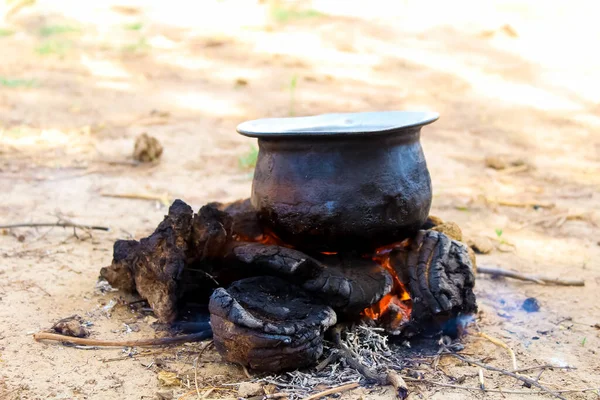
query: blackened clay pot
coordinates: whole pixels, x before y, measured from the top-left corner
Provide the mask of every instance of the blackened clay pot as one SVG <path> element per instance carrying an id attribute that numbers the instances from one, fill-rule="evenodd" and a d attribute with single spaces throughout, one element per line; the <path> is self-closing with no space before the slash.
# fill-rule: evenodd
<path id="1" fill-rule="evenodd" d="M 419 139 L 421 127 L 437 120 L 438 114 L 430 112 L 400 112 L 394 111 L 320 115 L 308 117 L 261 119 L 242 123 L 236 129 L 241 135 L 258 138 L 259 152 L 253 181 L 251 201 L 264 224 L 283 240 L 302 249 L 324 251 L 336 251 L 344 249 L 369 249 L 403 239 L 412 235 L 421 227 L 428 217 L 432 198 L 431 181 Z"/>

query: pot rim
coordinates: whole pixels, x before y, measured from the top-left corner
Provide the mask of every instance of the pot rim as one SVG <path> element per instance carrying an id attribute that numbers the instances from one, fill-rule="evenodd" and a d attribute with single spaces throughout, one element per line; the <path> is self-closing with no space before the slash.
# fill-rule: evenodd
<path id="1" fill-rule="evenodd" d="M 439 118 L 439 113 L 428 111 L 384 111 L 380 112 L 334 113 L 313 116 L 278 118 L 267 118 L 248 121 L 242 123 L 237 126 L 237 132 L 247 137 L 258 138 L 314 137 L 353 136 L 379 135 L 383 134 L 400 133 L 411 128 L 418 128 L 434 122 Z"/>

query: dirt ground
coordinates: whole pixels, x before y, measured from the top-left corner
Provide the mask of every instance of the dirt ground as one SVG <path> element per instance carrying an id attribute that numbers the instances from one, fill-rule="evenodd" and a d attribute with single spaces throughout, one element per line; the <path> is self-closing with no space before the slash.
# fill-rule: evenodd
<path id="1" fill-rule="evenodd" d="M 231 0 L 198 2 L 172 1 L 85 2 L 41 0 L 6 19 L 0 31 L 0 224 L 57 221 L 59 217 L 79 223 L 110 226 L 110 232 L 93 232 L 93 238 L 63 228 L 9 229 L 0 234 L 0 399 L 127 399 L 156 398 L 158 392 L 178 398 L 196 396 L 192 366 L 199 344 L 162 351 L 107 349 L 86 350 L 33 341 L 32 333 L 49 328 L 57 320 L 77 313 L 91 323 L 92 338 L 131 339 L 156 336 L 151 318 L 132 313 L 123 303 L 124 294 L 95 290 L 99 268 L 109 264 L 115 239 L 147 236 L 167 212 L 161 201 L 114 198 L 105 195 L 131 193 L 183 199 L 197 209 L 208 201 L 229 201 L 249 196 L 252 170 L 240 165 L 251 155 L 254 141 L 236 134 L 235 125 L 245 120 L 264 117 L 375 110 L 429 109 L 441 113 L 440 121 L 423 129 L 422 140 L 435 191 L 432 214 L 458 223 L 468 238 L 488 237 L 496 249 L 478 258 L 478 264 L 558 277 L 585 279 L 585 287 L 548 286 L 478 275 L 479 328 L 513 347 L 520 367 L 538 364 L 570 365 L 577 369 L 548 371 L 540 379 L 555 390 L 600 387 L 600 261 L 600 58 L 592 45 L 600 40 L 600 26 L 585 2 L 512 2 L 320 1 L 281 4 Z M 238 367 L 221 363 L 217 354 L 208 351 L 197 371 L 200 388 L 220 387 L 207 397 L 235 396 L 235 385 L 227 392 L 221 384 L 248 380 Z M 411 398 L 535 398 L 543 395 L 481 393 L 410 383 Z M 145 132 L 158 138 L 165 148 L 160 164 L 146 166 L 130 164 L 135 136 Z M 508 369 L 511 361 L 505 350 L 472 334 L 465 339 L 467 354 Z M 450 377 L 465 377 L 464 386 L 477 386 L 477 369 L 443 358 L 438 371 L 427 376 L 442 383 Z M 514 380 L 485 371 L 487 388 L 528 390 Z M 394 398 L 389 388 L 358 389 L 343 395 L 348 398 Z M 485 165 L 488 155 L 520 160 L 526 164 L 498 171 Z M 181 383 L 168 388 L 160 380 L 166 370 L 178 372 Z M 520 306 L 527 297 L 537 297 L 541 311 L 527 314 Z M 598 392 L 564 394 L 565 398 L 598 398 Z"/>

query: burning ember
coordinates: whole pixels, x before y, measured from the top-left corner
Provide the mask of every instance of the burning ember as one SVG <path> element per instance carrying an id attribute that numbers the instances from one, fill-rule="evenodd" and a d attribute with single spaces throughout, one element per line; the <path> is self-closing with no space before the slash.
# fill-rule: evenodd
<path id="1" fill-rule="evenodd" d="M 410 295 L 408 291 L 390 262 L 391 252 L 396 249 L 405 249 L 408 245 L 408 240 L 402 242 L 379 248 L 376 251 L 373 260 L 377 262 L 391 274 L 393 279 L 393 287 L 391 292 L 383 297 L 379 302 L 365 309 L 362 313 L 367 317 L 376 321 L 386 319 L 388 327 L 397 332 L 401 326 L 409 321 L 412 308 L 412 303 Z M 392 319 L 386 318 L 386 314 L 393 315 Z"/>

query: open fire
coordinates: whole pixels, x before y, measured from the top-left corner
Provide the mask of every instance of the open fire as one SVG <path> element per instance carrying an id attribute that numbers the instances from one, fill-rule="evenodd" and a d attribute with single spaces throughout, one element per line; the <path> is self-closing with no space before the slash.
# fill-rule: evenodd
<path id="1" fill-rule="evenodd" d="M 185 317 L 182 311 L 192 304 L 208 307 L 215 346 L 226 360 L 264 371 L 282 371 L 314 364 L 322 356 L 324 336 L 337 324 L 353 324 L 361 320 L 383 329 L 391 336 L 405 339 L 417 335 L 456 334 L 461 317 L 476 312 L 472 253 L 460 242 L 461 235 L 437 218 L 428 217 L 431 200 L 430 180 L 418 140 L 420 127 L 435 120 L 438 116 L 430 113 L 364 113 L 298 118 L 300 127 L 290 127 L 290 121 L 270 120 L 242 124 L 238 129 L 243 134 L 259 138 L 260 149 L 253 184 L 252 198 L 228 204 L 208 203 L 196 213 L 183 201 L 177 200 L 153 234 L 139 241 L 116 241 L 112 266 L 102 269 L 101 274 L 112 286 L 137 293 L 148 302 L 161 322 L 171 324 Z"/>

